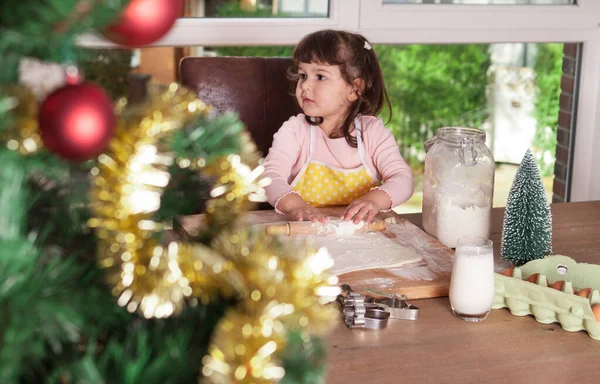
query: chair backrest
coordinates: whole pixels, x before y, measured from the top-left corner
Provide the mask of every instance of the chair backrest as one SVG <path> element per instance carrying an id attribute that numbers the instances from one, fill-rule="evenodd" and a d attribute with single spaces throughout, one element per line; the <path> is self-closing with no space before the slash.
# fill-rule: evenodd
<path id="1" fill-rule="evenodd" d="M 286 120 L 299 113 L 294 97 L 290 93 L 290 84 L 285 74 L 291 63 L 291 58 L 277 57 L 187 57 L 182 59 L 180 66 L 181 84 L 196 90 L 200 99 L 211 106 L 218 112 L 233 111 L 239 115 L 240 120 L 244 123 L 260 151 L 266 156 L 271 145 L 273 136 Z"/>

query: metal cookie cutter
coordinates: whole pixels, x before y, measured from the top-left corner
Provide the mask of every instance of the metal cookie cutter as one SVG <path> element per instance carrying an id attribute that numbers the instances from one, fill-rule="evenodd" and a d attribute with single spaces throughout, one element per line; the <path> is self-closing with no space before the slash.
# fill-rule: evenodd
<path id="1" fill-rule="evenodd" d="M 380 307 L 372 308 L 366 310 L 365 317 L 365 323 L 364 327 L 366 328 L 379 330 L 380 329 L 384 329 L 387 327 L 390 316 L 390 312 Z"/>
<path id="2" fill-rule="evenodd" d="M 390 317 L 390 312 L 386 310 L 380 305 L 376 303 L 365 303 L 365 297 L 353 291 L 349 285 L 343 284 L 341 287 L 344 292 L 338 296 L 338 301 L 341 305 L 344 316 L 344 322 L 349 329 L 360 328 L 374 329 L 377 330 L 386 328 Z"/>
<path id="3" fill-rule="evenodd" d="M 418 320 L 419 308 L 408 303 L 406 294 L 388 294 L 368 289 L 366 291 L 385 297 L 382 299 L 374 299 L 372 302 L 380 305 L 390 312 L 390 317 L 394 319 L 413 320 Z"/>

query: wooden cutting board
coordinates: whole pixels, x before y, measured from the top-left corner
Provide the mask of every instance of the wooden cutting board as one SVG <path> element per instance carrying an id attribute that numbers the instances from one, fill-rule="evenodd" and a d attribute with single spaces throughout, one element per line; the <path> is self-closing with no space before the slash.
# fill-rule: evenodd
<path id="1" fill-rule="evenodd" d="M 351 272 L 339 276 L 340 284 L 344 283 L 348 284 L 356 291 L 364 293 L 364 289 L 368 288 L 386 293 L 402 293 L 407 295 L 409 299 L 416 299 L 448 296 L 450 276 L 454 251 L 447 247 L 412 223 L 393 212 L 379 213 L 378 218 L 386 220 L 387 227 L 383 234 L 390 239 L 403 246 L 415 249 L 423 258 L 423 262 L 397 269 L 375 269 Z M 203 215 L 194 215 L 175 218 L 174 229 L 183 236 L 197 234 L 203 224 Z M 270 210 L 245 212 L 241 219 L 250 225 L 281 222 L 283 217 Z M 327 214 L 337 218 L 341 216 L 342 208 L 321 208 Z"/>
<path id="2" fill-rule="evenodd" d="M 407 295 L 409 299 L 416 299 L 448 296 L 453 257 L 455 252 L 450 249 L 409 221 L 401 218 L 395 218 L 395 224 L 389 224 L 383 233 L 389 238 L 402 245 L 416 250 L 423 258 L 424 262 L 419 265 L 396 269 L 376 269 L 352 272 L 339 276 L 340 282 L 349 284 L 356 291 L 360 291 L 364 293 L 364 289 L 368 288 L 387 293 L 402 293 Z"/>

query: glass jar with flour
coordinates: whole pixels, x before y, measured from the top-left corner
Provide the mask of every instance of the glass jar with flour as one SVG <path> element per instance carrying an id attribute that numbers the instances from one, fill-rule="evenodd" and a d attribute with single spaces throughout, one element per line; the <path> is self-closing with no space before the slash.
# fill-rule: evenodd
<path id="1" fill-rule="evenodd" d="M 451 248 L 455 248 L 459 237 L 468 236 L 490 238 L 495 164 L 492 153 L 485 143 L 486 133 L 481 129 L 458 127 L 444 127 L 437 130 L 437 136 L 425 143 L 427 151 L 424 170 L 423 212 L 422 213 L 424 230 Z"/>

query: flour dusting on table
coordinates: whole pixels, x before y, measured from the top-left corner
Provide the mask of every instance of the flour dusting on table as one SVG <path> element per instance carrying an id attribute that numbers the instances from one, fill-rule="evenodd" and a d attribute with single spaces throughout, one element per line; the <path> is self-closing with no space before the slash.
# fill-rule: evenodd
<path id="1" fill-rule="evenodd" d="M 313 227 L 316 227 L 316 234 L 320 236 L 329 234 L 340 235 L 350 235 L 354 234 L 356 230 L 363 228 L 365 224 L 363 220 L 357 224 L 350 221 L 338 220 L 330 220 L 326 223 L 312 223 Z"/>
<path id="2" fill-rule="evenodd" d="M 397 268 L 408 264 L 417 263 L 422 261 L 422 256 L 412 248 L 405 247 L 393 241 L 380 232 L 358 233 L 353 235 L 355 228 L 347 226 L 347 231 L 353 230 L 350 237 L 341 230 L 337 235 L 323 236 L 296 236 L 297 240 L 304 239 L 309 241 L 317 247 L 324 247 L 328 249 L 334 261 L 334 266 L 328 270 L 329 273 L 337 275 L 359 270 L 365 270 L 377 268 Z"/>

